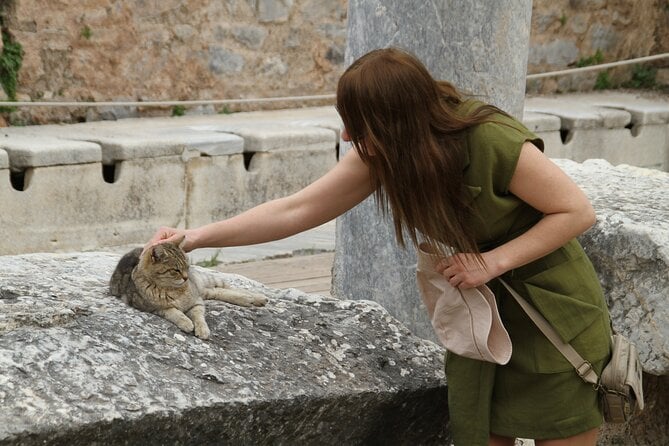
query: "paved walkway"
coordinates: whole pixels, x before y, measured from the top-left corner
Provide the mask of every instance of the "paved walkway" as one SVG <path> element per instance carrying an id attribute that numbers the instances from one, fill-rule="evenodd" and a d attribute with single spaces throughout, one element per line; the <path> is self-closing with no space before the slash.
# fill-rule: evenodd
<path id="1" fill-rule="evenodd" d="M 321 226 L 294 236 L 274 242 L 241 247 L 199 249 L 190 253 L 191 263 L 212 267 L 224 272 L 238 274 L 260 282 L 271 288 L 295 288 L 308 293 L 330 296 L 332 263 L 334 258 L 335 238 L 335 220 Z"/>

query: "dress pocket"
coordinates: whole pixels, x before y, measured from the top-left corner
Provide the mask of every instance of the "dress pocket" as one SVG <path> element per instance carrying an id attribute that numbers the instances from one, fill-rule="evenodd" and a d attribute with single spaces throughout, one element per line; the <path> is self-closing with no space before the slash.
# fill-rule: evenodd
<path id="1" fill-rule="evenodd" d="M 511 280 L 518 292 L 525 296 L 553 327 L 564 342 L 569 343 L 586 359 L 592 362 L 604 358 L 609 352 L 610 325 L 608 313 L 600 284 L 591 263 L 576 241 L 572 246 L 568 245 L 540 260 L 542 267 L 540 271 L 522 278 L 515 275 Z M 510 330 L 514 344 L 514 352 L 518 355 L 511 361 L 522 365 L 522 368 L 541 373 L 553 373 L 569 370 L 572 366 L 541 332 L 527 316 L 523 315 L 519 318 L 517 314 L 510 316 L 517 320 L 521 319 L 531 325 Z M 523 310 L 516 306 L 512 306 L 514 314 Z"/>

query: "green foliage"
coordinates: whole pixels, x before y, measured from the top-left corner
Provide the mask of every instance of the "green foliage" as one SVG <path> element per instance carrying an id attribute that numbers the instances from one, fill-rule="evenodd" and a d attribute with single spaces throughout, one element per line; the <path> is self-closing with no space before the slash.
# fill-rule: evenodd
<path id="1" fill-rule="evenodd" d="M 227 105 L 224 105 L 219 111 L 218 113 L 221 114 L 231 114 L 233 113 Z"/>
<path id="2" fill-rule="evenodd" d="M 561 26 L 564 26 L 566 24 L 567 20 L 567 16 L 563 13 L 560 17 L 559 20 L 561 24 Z"/>
<path id="3" fill-rule="evenodd" d="M 635 64 L 632 68 L 632 77 L 630 81 L 624 83 L 623 86 L 627 88 L 642 89 L 648 89 L 655 88 L 657 85 L 656 80 L 657 68 Z"/>
<path id="4" fill-rule="evenodd" d="M 613 88 L 613 85 L 609 77 L 609 75 L 608 71 L 603 71 L 598 74 L 594 87 L 595 90 L 604 90 Z"/>
<path id="5" fill-rule="evenodd" d="M 584 67 L 594 65 L 601 64 L 603 60 L 603 54 L 600 49 L 597 49 L 596 53 L 591 56 L 579 59 L 576 64 L 577 67 Z"/>
<path id="6" fill-rule="evenodd" d="M 23 53 L 21 45 L 17 42 L 12 42 L 8 33 L 2 33 L 3 46 L 3 50 L 0 56 L 0 83 L 10 100 L 16 101 L 16 94 L 18 77 L 18 73 L 22 65 Z"/>
<path id="7" fill-rule="evenodd" d="M 185 114 L 185 107 L 181 105 L 175 105 L 172 110 L 172 116 L 184 116 Z"/>
<path id="8" fill-rule="evenodd" d="M 222 261 L 219 261 L 218 258 L 220 251 L 218 251 L 210 258 L 196 263 L 197 266 L 205 267 L 207 268 L 214 267 L 222 263 Z"/>
<path id="9" fill-rule="evenodd" d="M 85 25 L 82 29 L 80 34 L 81 36 L 82 37 L 87 40 L 91 40 L 90 39 L 92 35 L 92 31 L 91 28 L 87 25 Z"/>

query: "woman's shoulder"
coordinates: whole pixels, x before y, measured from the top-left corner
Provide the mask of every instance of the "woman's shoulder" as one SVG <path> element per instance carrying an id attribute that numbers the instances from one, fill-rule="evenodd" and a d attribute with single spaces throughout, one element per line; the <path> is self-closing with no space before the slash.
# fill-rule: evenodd
<path id="1" fill-rule="evenodd" d="M 475 148 L 482 146 L 491 149 L 496 149 L 519 148 L 524 142 L 529 141 L 536 145 L 541 151 L 545 150 L 543 141 L 527 128 L 517 119 L 501 111 L 492 115 L 485 121 L 475 125 L 468 129 L 467 134 L 468 145 Z"/>

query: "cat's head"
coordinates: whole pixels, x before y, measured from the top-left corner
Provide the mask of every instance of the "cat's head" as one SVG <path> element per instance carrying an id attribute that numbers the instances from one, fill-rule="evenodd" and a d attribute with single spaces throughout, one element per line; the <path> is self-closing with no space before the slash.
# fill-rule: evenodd
<path id="1" fill-rule="evenodd" d="M 149 277 L 159 286 L 174 288 L 182 286 L 187 282 L 188 278 L 189 263 L 186 255 L 181 246 L 184 239 L 182 238 L 172 242 L 166 242 L 157 244 L 146 250 L 142 253 L 138 267 L 140 268 L 145 276 Z"/>

